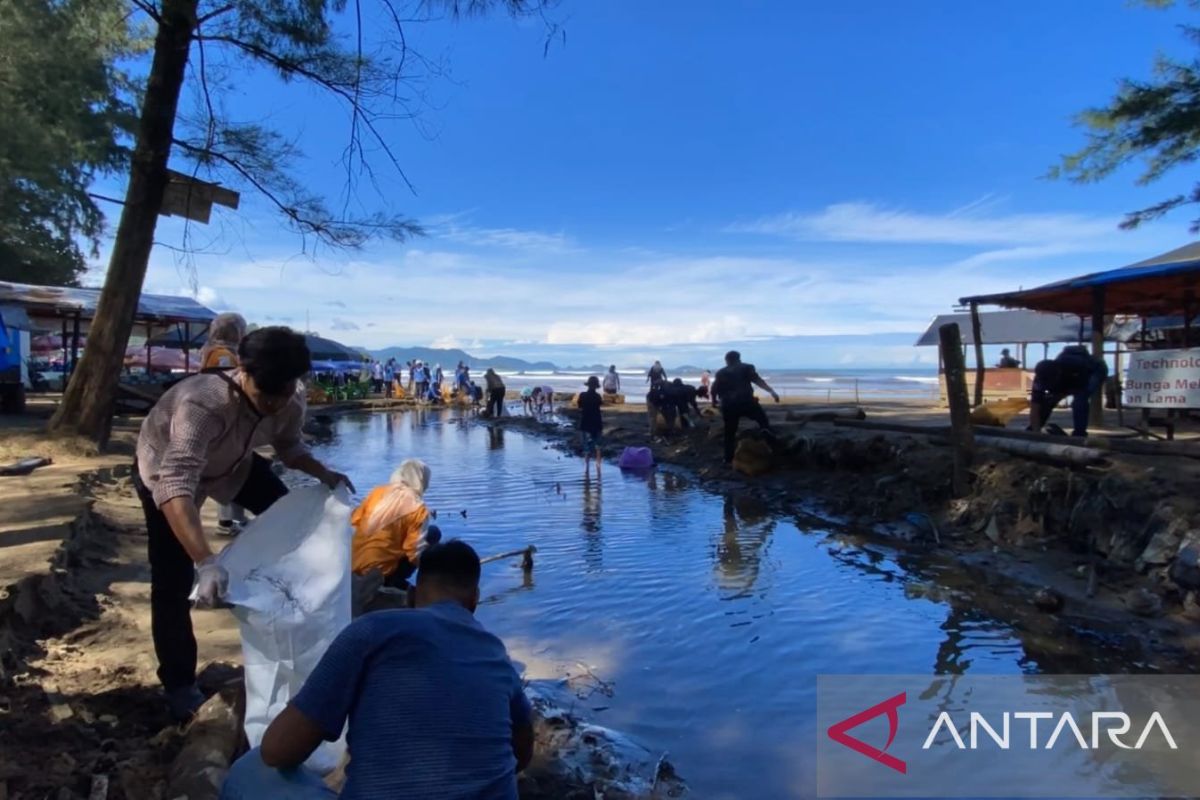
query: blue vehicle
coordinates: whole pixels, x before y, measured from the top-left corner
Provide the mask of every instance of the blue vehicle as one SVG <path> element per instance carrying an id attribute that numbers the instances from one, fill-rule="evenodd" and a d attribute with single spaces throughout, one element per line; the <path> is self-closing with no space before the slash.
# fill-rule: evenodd
<path id="1" fill-rule="evenodd" d="M 8 327 L 0 313 L 0 413 L 23 413 L 25 409 L 25 389 L 22 379 L 22 358 L 19 335 L 16 330 Z"/>

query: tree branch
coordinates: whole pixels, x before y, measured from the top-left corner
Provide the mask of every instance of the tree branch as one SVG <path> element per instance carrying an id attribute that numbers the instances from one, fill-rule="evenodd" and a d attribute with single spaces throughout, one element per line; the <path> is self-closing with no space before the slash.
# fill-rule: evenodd
<path id="1" fill-rule="evenodd" d="M 157 8 L 151 3 L 144 0 L 131 0 L 132 5 L 138 8 L 154 20 L 157 25 L 162 23 L 161 16 Z"/>
<path id="2" fill-rule="evenodd" d="M 375 123 L 374 118 L 355 98 L 353 81 L 347 86 L 329 79 L 298 61 L 272 52 L 258 45 L 227 35 L 209 35 L 197 38 L 224 43 L 236 48 L 289 76 L 298 76 L 331 93 L 358 109 L 360 119 L 388 159 L 407 187 L 413 194 L 417 194 L 414 186 L 401 166 L 397 156 Z"/>

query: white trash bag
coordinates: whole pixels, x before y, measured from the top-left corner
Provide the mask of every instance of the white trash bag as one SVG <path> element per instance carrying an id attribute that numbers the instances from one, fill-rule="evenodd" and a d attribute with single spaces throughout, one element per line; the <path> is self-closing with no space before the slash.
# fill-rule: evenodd
<path id="1" fill-rule="evenodd" d="M 320 485 L 292 491 L 260 516 L 218 556 L 218 561 L 230 574 L 229 592 L 225 598 L 239 621 L 244 660 L 246 696 L 245 732 L 251 748 L 259 745 L 268 725 L 297 693 L 333 640 L 351 622 L 351 503 L 348 489 L 343 485 L 333 492 Z M 305 764 L 323 775 L 339 766 L 345 751 L 345 740 L 322 743 Z"/>

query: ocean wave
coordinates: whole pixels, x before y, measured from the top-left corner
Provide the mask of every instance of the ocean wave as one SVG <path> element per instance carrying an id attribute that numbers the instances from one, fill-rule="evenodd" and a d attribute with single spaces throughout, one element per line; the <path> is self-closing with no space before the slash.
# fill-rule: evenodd
<path id="1" fill-rule="evenodd" d="M 808 382 L 817 383 L 832 383 L 836 381 L 836 378 L 830 377 L 807 377 L 803 379 Z"/>
<path id="2" fill-rule="evenodd" d="M 940 382 L 940 378 L 935 376 L 895 376 L 894 380 L 904 382 L 912 382 L 924 384 L 937 384 Z"/>

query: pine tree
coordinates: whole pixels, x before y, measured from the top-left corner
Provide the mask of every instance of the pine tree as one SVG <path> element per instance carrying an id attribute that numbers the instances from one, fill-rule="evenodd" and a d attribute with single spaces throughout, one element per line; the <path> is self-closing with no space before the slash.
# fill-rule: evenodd
<path id="1" fill-rule="evenodd" d="M 499 9 L 515 16 L 543 13 L 546 0 L 418 0 L 403 8 L 397 0 L 374 0 L 370 6 L 387 20 L 382 33 L 365 23 L 362 0 L 129 0 L 152 21 L 155 32 L 153 55 L 140 115 L 127 190 L 109 266 L 85 353 L 50 424 L 51 432 L 87 435 L 104 445 L 110 432 L 112 403 L 148 263 L 172 152 L 266 197 L 277 208 L 286 224 L 307 240 L 339 248 L 359 248 L 376 236 L 404 239 L 420 232 L 419 225 L 400 215 L 377 214 L 361 217 L 331 211 L 319 193 L 310 190 L 286 170 L 297 152 L 277 132 L 260 125 L 237 124 L 219 115 L 221 84 L 209 81 L 209 51 L 217 48 L 244 61 L 248 67 L 265 65 L 286 82 L 305 83 L 340 102 L 350 118 L 350 134 L 344 157 L 350 189 L 359 174 L 373 177 L 372 156 L 404 175 L 385 129 L 386 122 L 412 113 L 403 91 L 420 69 L 428 71 L 432 64 L 408 48 L 404 26 L 443 12 L 452 18 Z M 179 101 L 191 55 L 204 109 L 195 119 L 180 118 Z M 333 23 L 338 15 L 348 16 L 358 34 L 345 41 L 334 34 Z"/>

